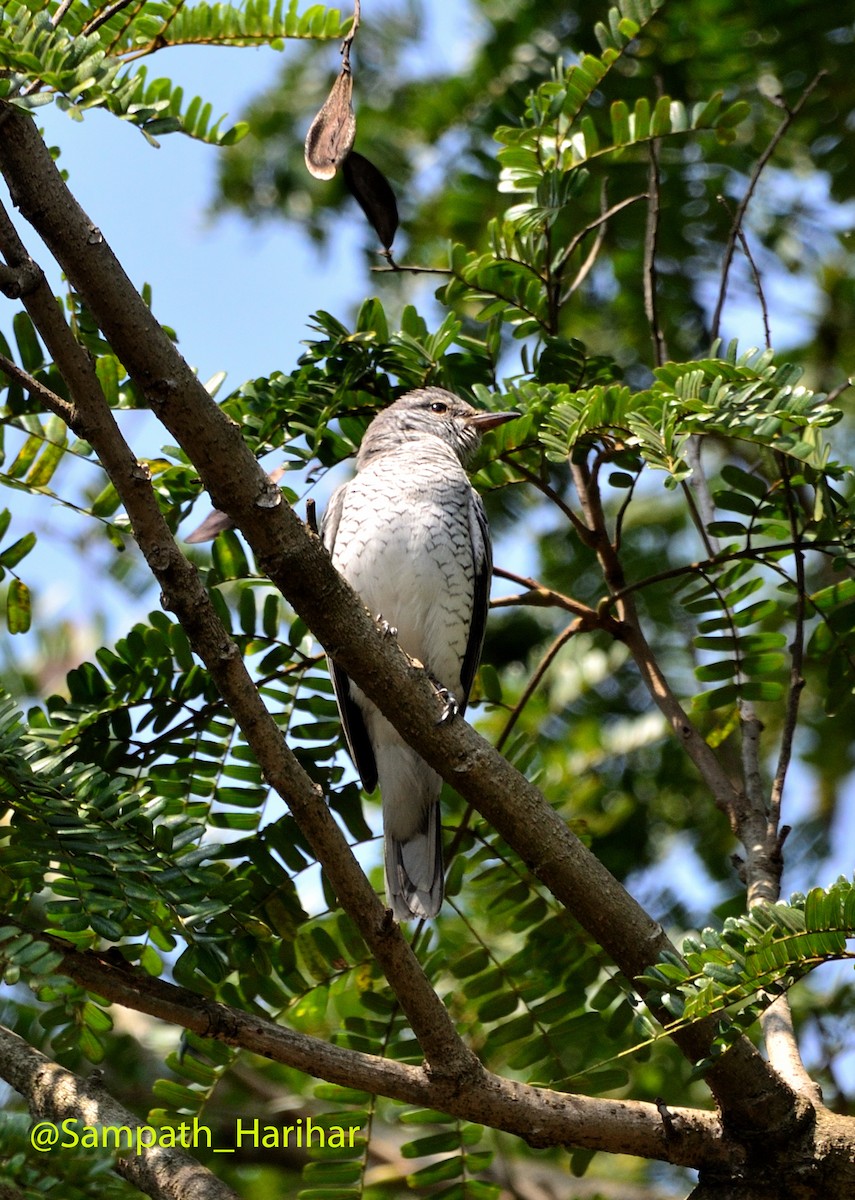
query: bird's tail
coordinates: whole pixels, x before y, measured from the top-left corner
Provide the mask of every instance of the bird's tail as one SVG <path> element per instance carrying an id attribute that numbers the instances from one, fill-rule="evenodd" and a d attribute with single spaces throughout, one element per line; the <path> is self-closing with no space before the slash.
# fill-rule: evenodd
<path id="1" fill-rule="evenodd" d="M 385 883 L 387 900 L 396 920 L 406 920 L 415 917 L 431 918 L 437 915 L 443 901 L 444 877 L 439 803 L 433 802 L 425 808 L 423 828 L 405 839 L 399 839 L 387 830 L 385 836 Z"/>

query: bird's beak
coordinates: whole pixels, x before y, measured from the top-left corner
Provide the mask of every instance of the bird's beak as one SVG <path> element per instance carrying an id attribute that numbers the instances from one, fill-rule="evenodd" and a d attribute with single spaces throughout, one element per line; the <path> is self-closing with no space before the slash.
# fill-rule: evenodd
<path id="1" fill-rule="evenodd" d="M 519 411 L 505 411 L 503 412 L 479 412 L 467 418 L 467 424 L 475 426 L 480 434 L 521 416 Z"/>

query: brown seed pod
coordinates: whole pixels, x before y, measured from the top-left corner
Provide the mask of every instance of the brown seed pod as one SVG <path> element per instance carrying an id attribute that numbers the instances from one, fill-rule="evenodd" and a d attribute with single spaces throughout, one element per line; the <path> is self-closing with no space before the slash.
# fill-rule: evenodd
<path id="1" fill-rule="evenodd" d="M 384 248 L 390 250 L 399 221 L 396 199 L 390 184 L 381 171 L 362 155 L 352 151 L 343 162 L 343 174 L 346 185 L 363 210 L 366 216 L 378 235 Z"/>
<path id="2" fill-rule="evenodd" d="M 307 168 L 314 177 L 325 180 L 331 179 L 350 152 L 355 138 L 356 122 L 352 104 L 353 79 L 349 64 L 346 62 L 336 79 L 327 99 L 310 126 L 305 142 L 305 160 Z"/>

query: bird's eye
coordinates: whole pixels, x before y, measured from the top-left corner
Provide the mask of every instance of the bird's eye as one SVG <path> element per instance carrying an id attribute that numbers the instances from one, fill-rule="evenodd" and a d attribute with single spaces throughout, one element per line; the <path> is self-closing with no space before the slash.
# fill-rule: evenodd
<path id="1" fill-rule="evenodd" d="M 441 414 L 448 411 L 448 407 L 447 403 L 440 401 L 435 401 L 430 404 L 430 411 L 437 414 Z"/>

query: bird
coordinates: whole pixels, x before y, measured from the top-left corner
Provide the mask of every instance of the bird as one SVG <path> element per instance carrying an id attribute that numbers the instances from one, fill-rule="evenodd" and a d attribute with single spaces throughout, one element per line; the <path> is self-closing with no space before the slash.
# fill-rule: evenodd
<path id="1" fill-rule="evenodd" d="M 516 412 L 481 412 L 450 391 L 432 385 L 409 391 L 378 413 L 366 430 L 356 460 L 356 474 L 333 492 L 321 524 L 320 535 L 336 567 L 387 631 L 392 630 L 405 653 L 424 666 L 446 702 L 444 717 L 464 712 L 481 653 L 489 602 L 492 562 L 490 531 L 482 501 L 465 472 L 485 432 L 521 415 Z M 439 805 L 442 777 L 413 750 L 376 706 L 335 662 L 331 662 L 331 676 L 346 743 L 366 792 L 381 788 L 386 899 L 395 920 L 436 917 L 443 901 L 444 875 Z"/>

